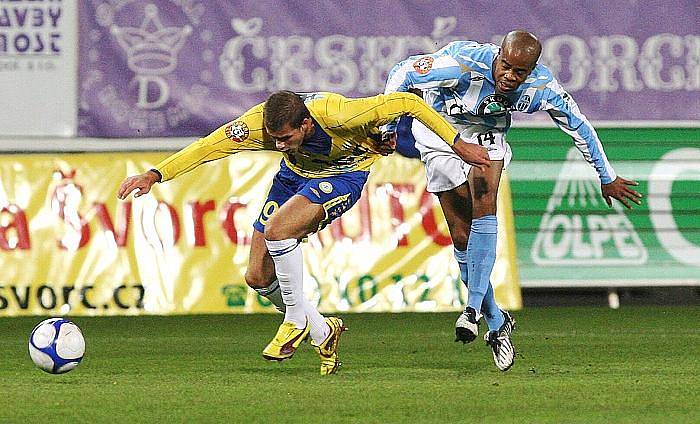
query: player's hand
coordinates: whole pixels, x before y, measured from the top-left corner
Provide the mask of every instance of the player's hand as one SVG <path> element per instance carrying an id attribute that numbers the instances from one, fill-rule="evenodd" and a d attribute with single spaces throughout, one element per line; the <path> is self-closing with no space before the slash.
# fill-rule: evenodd
<path id="1" fill-rule="evenodd" d="M 391 154 L 395 151 L 396 147 L 397 140 L 397 136 L 395 132 L 388 132 L 382 134 L 382 139 L 380 143 L 377 143 L 377 151 L 383 156 L 387 156 Z"/>
<path id="2" fill-rule="evenodd" d="M 452 147 L 453 151 L 465 162 L 483 171 L 490 167 L 490 160 L 487 149 L 480 145 L 466 142 L 460 138 Z"/>
<path id="3" fill-rule="evenodd" d="M 630 200 L 638 205 L 641 205 L 642 194 L 630 188 L 629 186 L 639 186 L 638 182 L 626 179 L 618 176 L 615 180 L 607 184 L 601 184 L 601 191 L 602 195 L 609 207 L 612 207 L 612 197 L 623 203 L 626 208 L 631 209 Z"/>
<path id="4" fill-rule="evenodd" d="M 118 192 L 117 197 L 122 200 L 126 199 L 134 190 L 139 190 L 134 195 L 134 197 L 139 197 L 149 192 L 153 185 L 161 179 L 154 171 L 146 171 L 148 172 L 138 175 L 128 177 L 122 182 Z"/>

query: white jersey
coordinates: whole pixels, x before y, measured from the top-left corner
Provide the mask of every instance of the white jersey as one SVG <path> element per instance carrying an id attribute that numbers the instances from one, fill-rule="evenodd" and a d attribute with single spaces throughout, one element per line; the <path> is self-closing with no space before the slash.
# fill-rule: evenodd
<path id="1" fill-rule="evenodd" d="M 546 66 L 538 64 L 528 77 L 516 90 L 506 93 L 496 92 L 492 70 L 494 60 L 499 50 L 499 46 L 469 41 L 454 41 L 433 54 L 413 56 L 397 64 L 390 72 L 385 92 L 406 91 L 412 88 L 422 89 L 424 100 L 456 127 L 465 141 L 476 142 L 495 151 L 502 150 L 504 155 L 511 150 L 505 141 L 505 136 L 511 125 L 511 112 L 533 113 L 537 111 L 546 111 L 558 127 L 571 136 L 584 157 L 595 169 L 603 185 L 612 182 L 616 177 L 616 173 L 608 161 L 596 132 L 570 95 L 563 89 Z M 417 139 L 416 147 L 423 153 L 428 150 L 448 152 L 445 146 Z M 393 130 L 390 124 L 387 131 Z"/>

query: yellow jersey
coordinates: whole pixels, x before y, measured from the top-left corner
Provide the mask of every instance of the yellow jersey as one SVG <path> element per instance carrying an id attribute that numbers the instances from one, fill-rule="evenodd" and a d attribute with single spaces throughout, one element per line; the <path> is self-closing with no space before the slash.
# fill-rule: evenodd
<path id="1" fill-rule="evenodd" d="M 315 124 L 315 130 L 312 136 L 305 139 L 295 152 L 283 152 L 285 162 L 292 171 L 306 178 L 320 178 L 355 171 L 366 171 L 381 156 L 376 148 L 381 141 L 379 127 L 393 121 L 403 115 L 413 116 L 442 138 L 449 145 L 453 145 L 459 134 L 445 119 L 418 97 L 412 94 L 400 92 L 364 98 L 347 98 L 339 94 L 320 92 L 301 94 Z M 253 151 L 260 150 L 277 151 L 274 140 L 268 135 L 263 122 L 263 102 L 250 109 L 237 119 L 226 124 L 159 163 L 155 168 L 162 174 L 162 181 L 170 180 L 204 163 L 216 160 L 241 151 Z"/>

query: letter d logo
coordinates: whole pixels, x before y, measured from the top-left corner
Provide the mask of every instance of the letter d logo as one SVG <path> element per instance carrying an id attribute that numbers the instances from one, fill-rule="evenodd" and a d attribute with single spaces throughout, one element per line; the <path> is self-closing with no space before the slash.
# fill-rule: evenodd
<path id="1" fill-rule="evenodd" d="M 169 100 L 169 87 L 163 78 L 156 76 L 149 76 L 137 75 L 136 78 L 137 82 L 138 98 L 137 106 L 142 109 L 156 109 L 164 105 Z"/>

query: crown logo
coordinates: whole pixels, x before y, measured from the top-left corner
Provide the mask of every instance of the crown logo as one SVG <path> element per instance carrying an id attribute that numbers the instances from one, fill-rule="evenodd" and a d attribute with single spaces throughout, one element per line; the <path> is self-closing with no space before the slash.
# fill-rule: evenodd
<path id="1" fill-rule="evenodd" d="M 164 27 L 159 17 L 158 9 L 154 4 L 150 4 L 145 7 L 145 17 L 140 27 L 120 27 L 113 25 L 109 28 L 119 44 L 127 54 L 128 65 L 131 70 L 140 75 L 161 75 L 169 73 L 174 70 L 177 64 L 177 55 L 193 29 L 188 25 L 181 27 Z"/>

